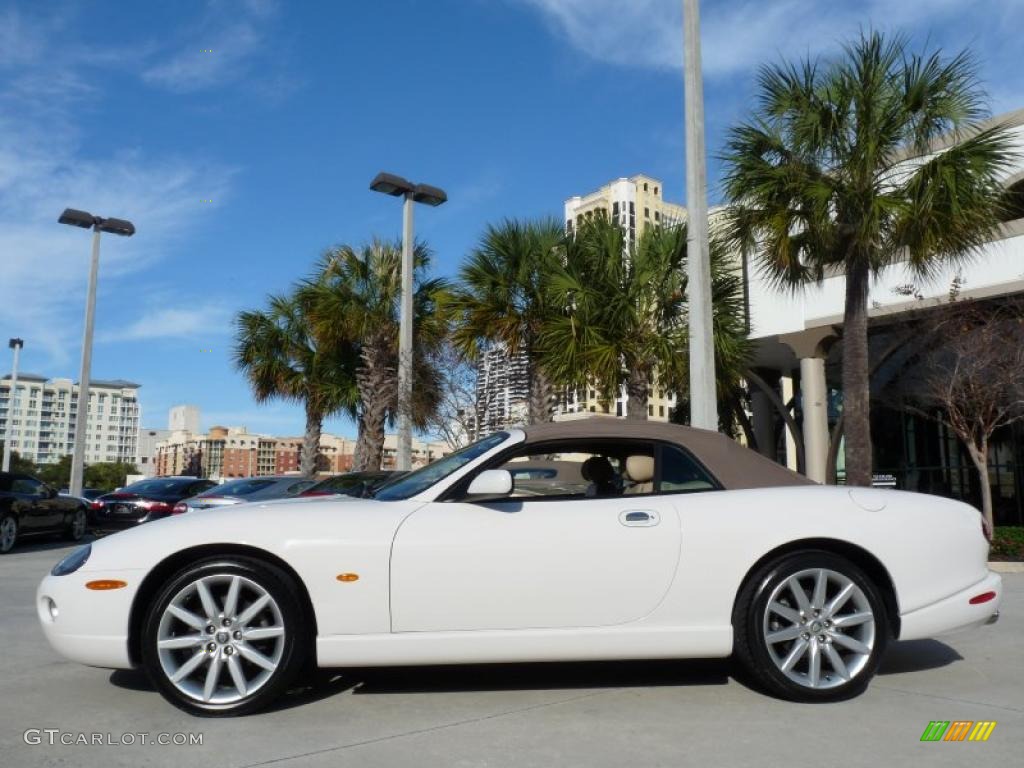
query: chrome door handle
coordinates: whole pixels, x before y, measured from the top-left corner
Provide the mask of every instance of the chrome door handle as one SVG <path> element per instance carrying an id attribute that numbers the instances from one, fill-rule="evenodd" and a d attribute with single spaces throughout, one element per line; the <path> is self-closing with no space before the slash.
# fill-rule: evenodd
<path id="1" fill-rule="evenodd" d="M 628 510 L 620 513 L 619 518 L 621 524 L 631 527 L 650 526 L 657 525 L 659 521 L 659 517 L 657 513 L 651 510 Z"/>

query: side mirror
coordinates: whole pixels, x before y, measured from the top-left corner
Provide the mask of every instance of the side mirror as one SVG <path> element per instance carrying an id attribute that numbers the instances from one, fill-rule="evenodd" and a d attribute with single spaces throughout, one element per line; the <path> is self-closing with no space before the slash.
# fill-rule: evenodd
<path id="1" fill-rule="evenodd" d="M 470 484 L 467 490 L 467 496 L 504 496 L 510 494 L 513 489 L 513 479 L 511 473 L 507 470 L 493 469 L 483 471 L 476 476 Z"/>
<path id="2" fill-rule="evenodd" d="M 52 499 L 57 497 L 58 493 L 56 489 L 51 486 L 48 485 L 44 486 L 43 496 L 48 499 Z"/>

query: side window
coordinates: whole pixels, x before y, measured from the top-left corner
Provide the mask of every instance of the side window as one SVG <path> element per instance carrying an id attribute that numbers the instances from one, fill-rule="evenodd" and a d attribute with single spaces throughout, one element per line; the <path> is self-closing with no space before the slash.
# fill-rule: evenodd
<path id="1" fill-rule="evenodd" d="M 682 451 L 675 447 L 664 445 L 661 452 L 661 471 L 658 491 L 665 493 L 680 493 L 713 490 L 717 487 L 713 480 L 695 461 Z"/>
<path id="2" fill-rule="evenodd" d="M 12 482 L 12 492 L 23 494 L 40 495 L 42 492 L 42 485 L 35 480 L 27 477 L 15 476 Z"/>
<path id="3" fill-rule="evenodd" d="M 593 439 L 542 444 L 527 447 L 495 468 L 505 469 L 513 475 L 513 491 L 510 497 L 519 499 L 544 497 L 564 499 L 603 498 L 620 496 L 636 492 L 641 483 L 653 480 L 653 445 L 638 441 Z M 638 461 L 644 462 L 649 471 L 648 476 L 638 470 Z"/>

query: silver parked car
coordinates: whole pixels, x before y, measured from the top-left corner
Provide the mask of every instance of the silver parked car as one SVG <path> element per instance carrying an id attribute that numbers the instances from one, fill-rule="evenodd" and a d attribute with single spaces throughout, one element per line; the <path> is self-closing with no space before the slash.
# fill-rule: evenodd
<path id="1" fill-rule="evenodd" d="M 251 477 L 232 480 L 208 489 L 197 495 L 179 502 L 175 507 L 175 513 L 188 512 L 222 506 L 293 497 L 315 484 L 314 480 L 293 475 L 283 476 Z"/>

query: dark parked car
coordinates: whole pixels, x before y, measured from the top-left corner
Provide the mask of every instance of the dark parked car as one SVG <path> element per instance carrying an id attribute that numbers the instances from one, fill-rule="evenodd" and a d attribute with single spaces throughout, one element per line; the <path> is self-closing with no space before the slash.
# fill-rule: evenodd
<path id="1" fill-rule="evenodd" d="M 407 474 L 405 471 L 379 471 L 351 472 L 328 477 L 300 494 L 302 496 L 314 496 L 341 495 L 359 498 L 371 496 L 376 490 L 392 480 Z"/>
<path id="2" fill-rule="evenodd" d="M 87 515 L 85 503 L 78 499 L 60 496 L 55 489 L 28 475 L 13 473 L 0 473 L 0 554 L 11 550 L 20 538 L 29 536 L 59 533 L 72 540 L 78 541 L 86 533 Z"/>
<path id="3" fill-rule="evenodd" d="M 174 507 L 178 502 L 202 492 L 216 485 L 213 481 L 192 477 L 157 477 L 136 482 L 114 492 L 105 494 L 96 499 L 90 507 L 90 521 L 95 531 L 114 531 L 129 528 L 174 514 Z"/>
<path id="4" fill-rule="evenodd" d="M 83 488 L 79 497 L 91 502 L 106 492 L 101 489 L 91 488 Z M 59 492 L 63 495 L 70 495 L 69 489 L 65 488 Z"/>
<path id="5" fill-rule="evenodd" d="M 293 497 L 314 485 L 315 481 L 294 475 L 243 478 L 229 481 L 210 488 L 195 496 L 180 502 L 175 507 L 175 513 L 188 512 L 215 507 Z"/>

